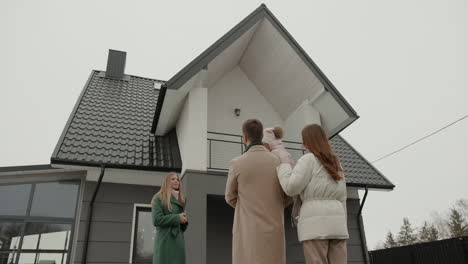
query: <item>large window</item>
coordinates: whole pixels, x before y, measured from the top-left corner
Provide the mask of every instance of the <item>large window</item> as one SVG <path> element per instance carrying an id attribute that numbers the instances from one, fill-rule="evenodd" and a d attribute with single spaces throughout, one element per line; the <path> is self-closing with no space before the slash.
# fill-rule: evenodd
<path id="1" fill-rule="evenodd" d="M 136 205 L 134 211 L 133 234 L 132 242 L 133 242 L 132 250 L 131 255 L 131 263 L 152 263 L 153 251 L 154 245 L 154 241 L 156 230 L 152 223 L 151 209 L 150 205 Z"/>
<path id="2" fill-rule="evenodd" d="M 57 264 L 64 264 L 69 263 L 69 259 L 71 247 L 70 242 L 73 235 L 73 229 L 80 184 L 79 179 L 69 181 L 25 183 L 19 184 L 6 184 L 0 185 L 0 264 L 36 264 L 40 263 Z"/>

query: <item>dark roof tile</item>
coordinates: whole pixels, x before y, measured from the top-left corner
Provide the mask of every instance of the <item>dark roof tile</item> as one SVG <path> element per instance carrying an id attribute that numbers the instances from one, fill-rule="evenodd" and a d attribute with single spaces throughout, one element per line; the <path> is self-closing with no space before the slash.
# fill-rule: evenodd
<path id="1" fill-rule="evenodd" d="M 346 174 L 346 180 L 348 185 L 362 186 L 368 186 L 372 188 L 393 189 L 394 185 L 368 161 L 362 156 L 345 140 L 339 135 L 330 140 L 336 154 L 339 158 Z"/>
<path id="2" fill-rule="evenodd" d="M 172 152 L 163 152 L 158 149 L 167 146 L 157 145 L 150 151 L 150 140 L 154 140 L 155 136 L 151 135 L 150 131 L 159 91 L 154 89 L 154 83 L 162 81 L 134 76 L 128 76 L 125 81 L 105 78 L 104 72 L 93 71 L 87 84 L 70 118 L 69 124 L 65 130 L 52 157 L 52 163 L 67 163 L 67 161 L 80 162 L 99 163 L 149 167 L 180 170 L 181 166 L 175 167 L 166 167 L 164 160 L 176 159 L 180 162 L 180 155 L 178 151 Z M 158 142 L 161 138 L 170 137 L 175 131 L 163 137 L 156 136 Z"/>

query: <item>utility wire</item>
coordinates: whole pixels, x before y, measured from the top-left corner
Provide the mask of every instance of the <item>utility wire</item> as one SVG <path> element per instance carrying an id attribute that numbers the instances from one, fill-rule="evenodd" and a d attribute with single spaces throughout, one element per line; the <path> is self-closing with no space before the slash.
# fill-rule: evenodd
<path id="1" fill-rule="evenodd" d="M 370 163 L 375 163 L 380 161 L 401 151 L 421 141 L 434 135 L 451 126 L 467 118 L 468 118 L 468 114 L 447 125 L 425 136 L 405 146 L 386 155 Z"/>

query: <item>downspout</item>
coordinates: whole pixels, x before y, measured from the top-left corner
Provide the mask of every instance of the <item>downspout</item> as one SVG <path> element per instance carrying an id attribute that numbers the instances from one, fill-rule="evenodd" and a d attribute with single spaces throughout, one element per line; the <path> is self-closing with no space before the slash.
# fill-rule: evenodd
<path id="1" fill-rule="evenodd" d="M 83 263 L 85 264 L 87 263 L 87 259 L 89 243 L 89 237 L 91 228 L 91 224 L 93 213 L 93 209 L 94 203 L 102 181 L 105 171 L 105 166 L 103 163 L 101 166 L 101 170 L 97 185 L 95 189 L 91 200 L 89 205 L 88 212 L 87 222 L 86 233 L 83 256 Z"/>
<path id="2" fill-rule="evenodd" d="M 364 197 L 360 206 L 357 216 L 357 222 L 359 226 L 359 228 L 358 228 L 361 241 L 361 246 L 362 252 L 364 259 L 365 263 L 369 263 L 369 259 L 368 252 L 365 239 L 364 240 L 363 231 L 363 226 L 361 214 L 362 214 L 362 210 L 364 206 L 368 193 L 368 187 L 366 184 L 365 188 L 365 192 Z"/>

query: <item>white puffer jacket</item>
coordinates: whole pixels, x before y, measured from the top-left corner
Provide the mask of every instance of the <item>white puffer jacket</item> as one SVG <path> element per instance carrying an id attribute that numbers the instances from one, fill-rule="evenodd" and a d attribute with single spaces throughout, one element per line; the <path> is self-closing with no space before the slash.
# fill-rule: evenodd
<path id="1" fill-rule="evenodd" d="M 347 199 L 345 179 L 335 182 L 313 153 L 309 153 L 302 156 L 298 161 L 293 170 L 288 163 L 282 163 L 277 169 L 280 184 L 287 195 L 294 196 L 299 194 L 303 202 L 298 221 L 298 237 L 300 241 L 315 239 L 348 239 L 346 200 Z"/>

